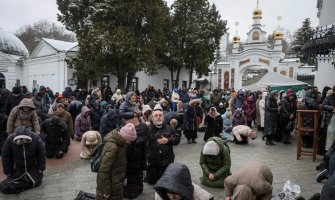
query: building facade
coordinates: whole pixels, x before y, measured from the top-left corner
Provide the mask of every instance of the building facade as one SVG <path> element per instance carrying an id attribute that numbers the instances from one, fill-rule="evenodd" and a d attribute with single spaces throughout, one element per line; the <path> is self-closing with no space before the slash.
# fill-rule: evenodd
<path id="1" fill-rule="evenodd" d="M 318 12 L 317 16 L 319 17 L 319 25 L 318 30 L 328 30 L 328 36 L 322 36 L 322 34 L 320 38 L 315 38 L 314 49 L 319 49 L 321 50 L 318 55 L 321 55 L 324 48 L 323 44 L 319 44 L 318 40 L 328 42 L 327 47 L 331 52 L 327 55 L 322 55 L 332 59 L 333 60 L 325 59 L 318 59 L 318 69 L 316 73 L 314 85 L 318 87 L 321 91 L 325 86 L 333 87 L 335 84 L 335 63 L 333 66 L 331 62 L 335 62 L 335 55 L 334 51 L 335 41 L 335 15 L 334 11 L 335 5 L 335 0 L 318 0 L 317 4 Z"/>
<path id="2" fill-rule="evenodd" d="M 258 6 L 252 13 L 253 24 L 250 30 L 247 34 L 247 39 L 244 44 L 241 44 L 240 38 L 237 34 L 233 38 L 233 46 L 232 53 L 228 57 L 228 62 L 219 62 L 216 67 L 217 69 L 216 78 L 218 87 L 226 89 L 231 88 L 238 89 L 243 88 L 243 84 L 250 78 L 258 74 L 251 74 L 250 69 L 256 69 L 260 70 L 264 69 L 275 72 L 296 80 L 298 68 L 301 65 L 299 59 L 285 59 L 285 55 L 282 50 L 282 42 L 284 35 L 279 27 L 274 33 L 274 37 L 275 43 L 273 47 L 271 47 L 267 40 L 267 33 L 263 30 L 263 26 L 261 23 L 262 15 L 262 11 Z"/>

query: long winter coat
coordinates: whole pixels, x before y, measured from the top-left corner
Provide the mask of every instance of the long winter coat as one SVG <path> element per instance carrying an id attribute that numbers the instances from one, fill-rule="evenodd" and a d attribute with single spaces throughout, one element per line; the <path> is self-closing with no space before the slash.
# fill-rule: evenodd
<path id="1" fill-rule="evenodd" d="M 231 174 L 230 171 L 231 164 L 230 153 L 228 147 L 225 146 L 222 139 L 217 137 L 212 137 L 207 141 L 212 141 L 216 142 L 219 146 L 220 150 L 219 154 L 216 156 L 211 156 L 203 155 L 202 150 L 201 152 L 200 161 L 200 165 L 202 169 L 203 173 L 203 175 L 200 179 L 202 184 L 211 187 L 223 188 L 224 186 L 224 182 L 225 178 Z M 215 179 L 214 181 L 210 181 L 208 177 L 210 173 L 214 174 Z"/>
<path id="2" fill-rule="evenodd" d="M 213 195 L 212 195 L 197 185 L 192 183 L 191 176 L 189 170 L 186 165 L 177 163 L 172 163 L 167 168 L 162 176 L 157 182 L 154 187 L 156 191 L 155 196 L 155 200 L 169 200 L 167 195 L 167 191 L 173 192 L 177 194 L 181 195 L 183 200 L 209 200 L 213 199 Z"/>
<path id="3" fill-rule="evenodd" d="M 271 171 L 268 167 L 257 162 L 252 162 L 245 165 L 240 169 L 232 175 L 226 178 L 224 182 L 224 186 L 226 191 L 226 195 L 234 199 L 239 200 L 254 200 L 253 195 L 256 195 L 256 200 L 271 200 L 273 187 L 272 186 L 273 176 Z M 247 194 L 247 191 L 243 192 L 241 191 L 242 187 L 247 187 L 245 188 L 251 189 L 249 194 Z M 237 195 L 238 192 L 241 195 Z"/>
<path id="4" fill-rule="evenodd" d="M 55 120 L 52 118 L 50 118 L 46 120 L 41 124 L 41 132 L 44 133 L 45 138 L 45 142 L 48 144 L 61 144 L 61 149 L 63 152 L 67 152 L 68 151 L 68 147 L 70 143 L 69 133 L 68 132 L 68 128 L 66 124 L 61 119 Z"/>
<path id="5" fill-rule="evenodd" d="M 124 188 L 124 197 L 131 199 L 135 198 L 142 193 L 143 189 L 143 172 L 146 168 L 146 161 L 147 143 L 151 137 L 150 130 L 145 123 L 143 123 L 136 126 L 136 130 L 137 136 L 136 140 L 130 144 L 126 145 L 127 168 L 126 173 L 127 184 Z"/>
<path id="6" fill-rule="evenodd" d="M 333 115 L 333 113 L 335 106 L 335 92 L 332 90 L 329 90 L 325 99 L 322 104 L 322 107 L 325 112 L 323 122 L 322 127 L 327 128 L 328 125 Z"/>
<path id="7" fill-rule="evenodd" d="M 276 91 L 272 91 L 270 94 L 270 95 L 266 101 L 265 110 L 265 126 L 264 128 L 265 134 L 271 135 L 272 134 L 276 134 L 278 125 L 277 126 L 278 118 L 278 105 L 274 95 L 275 95 Z"/>
<path id="8" fill-rule="evenodd" d="M 127 160 L 126 162 L 126 152 L 125 150 L 126 142 L 120 137 L 118 128 L 113 131 L 113 132 L 106 137 L 106 142 L 103 149 L 102 154 L 102 161 L 99 170 L 97 174 L 97 184 L 96 191 L 97 199 L 100 200 L 106 199 L 111 200 L 123 200 L 123 180 L 125 177 Z M 105 198 L 103 194 L 110 195 L 109 198 Z"/>
<path id="9" fill-rule="evenodd" d="M 265 124 L 265 108 L 266 100 L 268 93 L 269 92 L 263 92 L 262 94 L 262 98 L 259 102 L 260 114 L 260 126 L 264 128 Z"/>
<path id="10" fill-rule="evenodd" d="M 117 110 L 113 109 L 111 110 L 101 118 L 100 122 L 100 126 L 99 131 L 103 139 L 109 132 L 110 132 L 116 128 L 118 127 L 118 115 Z"/>
<path id="11" fill-rule="evenodd" d="M 45 156 L 45 150 L 44 145 L 40 137 L 24 128 L 20 127 L 20 128 L 16 129 L 17 131 L 9 136 L 8 137 L 4 144 L 2 154 L 2 162 L 4 174 L 10 174 L 12 175 L 5 180 L 8 181 L 15 179 L 21 176 L 25 172 L 24 151 L 25 151 L 27 171 L 34 180 L 35 182 L 35 187 L 41 184 L 43 176 L 43 174 L 38 171 L 44 172 L 45 168 L 46 161 Z M 13 139 L 19 135 L 23 136 L 27 136 L 31 138 L 33 142 L 29 143 L 20 145 L 14 143 Z"/>
<path id="12" fill-rule="evenodd" d="M 36 109 L 36 112 L 40 112 L 46 114 L 48 113 L 48 110 L 47 105 L 44 99 L 42 98 L 39 100 L 35 98 L 33 98 L 33 102 Z"/>
<path id="13" fill-rule="evenodd" d="M 90 114 L 91 124 L 92 130 L 98 131 L 100 127 L 100 119 L 101 121 L 103 111 L 100 109 L 100 103 L 99 101 L 95 101 L 92 108 L 90 110 Z M 99 106 L 98 108 L 94 107 L 96 106 Z"/>
<path id="14" fill-rule="evenodd" d="M 57 116 L 58 117 L 67 125 L 68 129 L 69 138 L 73 136 L 74 135 L 73 128 L 73 121 L 70 113 L 65 110 L 64 109 L 63 113 L 54 112 L 53 115 L 53 116 Z"/>
<path id="15" fill-rule="evenodd" d="M 78 140 L 81 140 L 83 134 L 87 131 L 91 130 L 91 124 L 90 115 L 86 116 L 89 111 L 90 111 L 88 107 L 84 106 L 83 106 L 81 110 L 81 113 L 76 117 L 75 124 L 75 133 L 74 137 Z"/>
<path id="16" fill-rule="evenodd" d="M 148 143 L 148 151 L 147 160 L 149 165 L 158 166 L 166 166 L 173 162 L 175 157 L 173 150 L 173 146 L 179 145 L 180 141 L 180 137 L 176 131 L 176 130 L 167 125 L 163 124 L 164 125 L 160 128 L 156 127 L 152 122 L 150 129 L 151 127 L 151 132 L 152 138 Z M 163 136 L 169 139 L 167 144 L 162 144 L 162 145 L 157 143 L 157 139 L 161 138 Z"/>
<path id="17" fill-rule="evenodd" d="M 184 130 L 190 131 L 194 131 L 198 128 L 196 123 L 195 116 L 198 116 L 201 120 L 202 122 L 202 110 L 196 105 L 200 104 L 201 101 L 198 99 L 193 99 L 195 100 L 191 100 L 189 104 L 187 105 L 184 104 L 184 111 L 183 122 Z"/>
<path id="18" fill-rule="evenodd" d="M 223 126 L 223 121 L 220 114 L 217 111 L 216 114 L 212 116 L 212 115 L 207 114 L 205 118 L 204 122 L 206 126 L 206 128 L 204 136 L 204 141 L 206 141 L 210 138 L 216 136 L 216 137 L 220 137 L 220 133 L 222 132 Z"/>
<path id="19" fill-rule="evenodd" d="M 286 125 L 288 124 L 290 120 L 289 118 L 291 114 L 294 116 L 294 119 L 291 119 L 291 121 L 294 121 L 296 116 L 297 106 L 296 101 L 295 99 L 291 101 L 289 100 L 289 96 L 285 96 L 281 101 L 281 102 L 280 121 L 280 125 L 281 129 L 282 129 L 287 132 L 291 132 L 291 129 L 294 127 L 292 126 L 290 130 L 284 130 L 286 129 Z M 295 94 L 291 94 L 289 95 L 294 95 L 295 97 Z"/>
<path id="20" fill-rule="evenodd" d="M 133 118 L 134 118 L 134 114 L 136 107 L 136 105 L 133 105 L 129 103 L 131 96 L 135 95 L 135 93 L 133 92 L 128 92 L 126 96 L 125 100 L 121 105 L 119 109 L 119 117 L 122 119 L 127 120 Z"/>
<path id="21" fill-rule="evenodd" d="M 237 96 L 236 96 L 232 99 L 231 106 L 231 110 L 233 114 L 238 108 L 242 108 L 243 105 L 245 100 L 243 95 L 244 95 L 242 90 L 239 90 L 237 94 Z"/>
<path id="22" fill-rule="evenodd" d="M 324 200 L 334 200 L 335 194 L 335 173 L 332 174 L 334 175 L 331 175 L 328 179 L 328 180 L 324 185 L 321 191 L 321 198 L 319 199 Z"/>
<path id="23" fill-rule="evenodd" d="M 35 110 L 35 107 L 32 100 L 30 99 L 24 98 L 20 103 L 20 104 L 12 109 L 8 118 L 7 125 L 7 134 L 9 134 L 13 133 L 16 128 L 20 126 L 31 127 L 36 132 L 40 132 L 40 127 L 37 114 Z M 21 109 L 24 107 L 29 107 L 30 109 L 29 111 L 25 112 Z"/>
<path id="24" fill-rule="evenodd" d="M 255 102 L 256 110 L 256 122 L 257 126 L 261 126 L 261 121 L 260 108 L 259 103 L 261 100 L 262 99 L 257 99 L 256 104 Z"/>
<path id="25" fill-rule="evenodd" d="M 249 96 L 245 102 L 244 102 L 243 106 L 244 116 L 246 117 L 247 121 L 253 121 L 255 116 L 256 108 L 256 104 L 255 106 L 254 100 L 252 96 Z"/>

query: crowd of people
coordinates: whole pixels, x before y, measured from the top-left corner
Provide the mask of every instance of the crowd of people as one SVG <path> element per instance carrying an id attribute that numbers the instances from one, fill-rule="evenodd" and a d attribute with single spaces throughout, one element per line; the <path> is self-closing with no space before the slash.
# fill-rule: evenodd
<path id="1" fill-rule="evenodd" d="M 67 87 L 62 93 L 54 92 L 48 87 L 41 86 L 30 93 L 26 87 L 14 87 L 11 92 L 7 89 L 1 89 L 0 106 L 0 143 L 4 173 L 7 178 L 0 183 L 0 190 L 4 193 L 18 193 L 41 184 L 47 158 L 60 159 L 66 155 L 72 142 L 80 142 L 81 148 L 80 159 L 90 159 L 98 146 L 103 143 L 101 162 L 97 175 L 96 199 L 134 199 L 143 192 L 143 181 L 153 185 L 157 192 L 156 199 L 214 199 L 211 195 L 192 182 L 187 166 L 174 163 L 175 155 L 172 147 L 178 145 L 183 133 L 189 145 L 197 143 L 198 130 L 204 130 L 204 145 L 200 155 L 200 166 L 203 172 L 201 183 L 209 187 L 225 188 L 227 192 L 227 199 L 259 199 L 272 199 L 272 174 L 269 168 L 259 163 L 248 164 L 233 175 L 230 170 L 231 165 L 229 141 L 239 144 L 248 144 L 249 140 L 257 138 L 257 131 L 262 131 L 266 145 L 275 145 L 275 141 L 290 144 L 291 133 L 296 127 L 297 108 L 319 111 L 318 153 L 323 156 L 327 150 L 329 159 L 317 181 L 329 179 L 324 188 L 329 192 L 334 185 L 335 153 L 327 145 L 327 129 L 335 111 L 335 88 L 326 88 L 320 93 L 316 87 L 308 87 L 297 95 L 291 88 L 286 91 L 278 91 L 268 88 L 264 91 L 230 90 L 224 91 L 216 88 L 213 92 L 205 90 L 189 89 L 157 90 L 150 84 L 144 92 L 130 91 L 125 93 L 118 89 L 114 92 L 109 88 L 98 88 L 89 91 Z M 312 132 L 303 132 L 303 147 L 310 148 L 313 141 Z M 312 127 L 313 118 L 308 116 L 303 118 L 303 126 Z M 326 191 L 320 195 L 326 195 Z"/>

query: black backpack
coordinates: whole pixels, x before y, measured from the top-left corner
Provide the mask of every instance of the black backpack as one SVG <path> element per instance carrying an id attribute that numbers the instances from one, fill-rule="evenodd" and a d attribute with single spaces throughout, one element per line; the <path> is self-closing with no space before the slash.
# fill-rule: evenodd
<path id="1" fill-rule="evenodd" d="M 104 142 L 100 144 L 99 144 L 92 155 L 91 162 L 90 160 L 91 167 L 91 171 L 94 172 L 98 172 L 102 161 L 102 154 L 103 148 L 105 144 Z"/>

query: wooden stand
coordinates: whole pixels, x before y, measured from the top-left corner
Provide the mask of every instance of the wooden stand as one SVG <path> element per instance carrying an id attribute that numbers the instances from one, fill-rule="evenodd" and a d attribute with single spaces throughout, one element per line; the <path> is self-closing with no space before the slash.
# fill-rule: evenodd
<path id="1" fill-rule="evenodd" d="M 297 160 L 299 160 L 300 159 L 302 155 L 307 156 L 311 156 L 313 157 L 313 161 L 314 163 L 316 159 L 317 149 L 317 139 L 318 119 L 318 111 L 316 110 L 297 110 L 297 129 L 298 133 L 297 146 Z M 313 132 L 313 147 L 312 151 L 302 150 L 302 132 Z M 303 127 L 302 124 L 302 118 L 306 116 L 313 116 L 314 122 L 314 123 L 313 127 Z"/>

